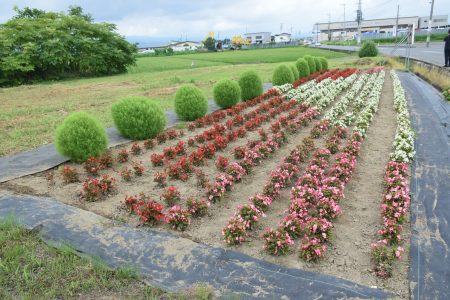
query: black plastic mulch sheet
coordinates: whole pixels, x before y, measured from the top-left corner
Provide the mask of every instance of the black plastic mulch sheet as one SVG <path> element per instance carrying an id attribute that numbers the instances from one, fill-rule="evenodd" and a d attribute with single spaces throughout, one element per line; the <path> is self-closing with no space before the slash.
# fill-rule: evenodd
<path id="1" fill-rule="evenodd" d="M 412 74 L 400 72 L 398 74 L 406 93 L 409 103 L 413 126 L 417 134 L 415 145 L 416 149 L 416 156 L 412 166 L 411 191 L 412 196 L 411 207 L 411 223 L 412 227 L 410 281 L 411 295 L 412 299 L 450 299 L 450 190 L 450 106 L 448 102 L 444 101 L 437 90 L 423 80 Z"/>
<path id="2" fill-rule="evenodd" d="M 390 295 L 381 290 L 359 285 L 349 281 L 326 275 L 295 269 L 286 268 L 256 259 L 238 252 L 208 246 L 166 233 L 146 228 L 134 228 L 130 226 L 116 223 L 90 212 L 66 205 L 52 199 L 27 196 L 2 196 L 0 200 L 0 219 L 14 214 L 19 222 L 30 228 L 39 228 L 44 239 L 48 242 L 65 243 L 73 246 L 77 251 L 98 257 L 111 267 L 126 266 L 133 266 L 143 275 L 149 284 L 170 291 L 177 291 L 199 283 L 208 284 L 221 293 L 222 299 L 345 299 L 349 298 L 368 299 L 385 299 Z"/>

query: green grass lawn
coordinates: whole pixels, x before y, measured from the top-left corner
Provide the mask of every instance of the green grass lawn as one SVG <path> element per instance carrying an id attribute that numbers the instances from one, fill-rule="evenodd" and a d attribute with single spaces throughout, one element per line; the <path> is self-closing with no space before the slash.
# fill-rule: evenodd
<path id="1" fill-rule="evenodd" d="M 347 54 L 326 50 L 300 47 L 249 50 L 194 54 L 165 57 L 143 57 L 138 59 L 136 66 L 130 68 L 128 73 L 119 75 L 93 78 L 86 78 L 51 82 L 0 89 L 0 156 L 11 154 L 37 147 L 44 144 L 53 142 L 54 130 L 70 112 L 84 110 L 94 114 L 104 126 L 109 127 L 113 125 L 110 110 L 111 104 L 120 98 L 131 95 L 139 95 L 146 96 L 160 103 L 164 109 L 172 109 L 174 96 L 178 87 L 186 83 L 192 83 L 200 87 L 210 99 L 214 83 L 223 78 L 237 79 L 241 73 L 247 70 L 255 70 L 262 78 L 265 83 L 271 81 L 271 75 L 276 66 L 283 62 L 293 63 L 298 57 L 309 54 L 331 58 L 343 58 Z M 330 67 L 342 65 L 345 61 L 340 59 L 335 62 L 330 61 Z M 194 67 L 190 66 L 194 60 Z"/>
<path id="2" fill-rule="evenodd" d="M 123 269 L 111 270 L 98 260 L 86 257 L 82 258 L 74 254 L 74 250 L 67 246 L 56 248 L 50 247 L 41 241 L 38 234 L 25 229 L 19 226 L 11 218 L 0 222 L 0 299 L 99 299 L 205 299 L 211 299 L 211 290 L 203 285 L 179 294 L 169 294 L 159 289 L 148 286 L 142 282 L 136 272 L 130 269 Z"/>

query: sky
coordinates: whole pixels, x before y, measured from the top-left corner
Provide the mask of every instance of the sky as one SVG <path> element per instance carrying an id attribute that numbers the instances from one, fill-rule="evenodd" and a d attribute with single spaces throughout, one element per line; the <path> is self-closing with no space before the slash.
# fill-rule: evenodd
<path id="1" fill-rule="evenodd" d="M 103 21 L 117 24 L 119 33 L 125 36 L 131 41 L 146 44 L 164 43 L 172 39 L 202 40 L 211 31 L 215 32 L 215 38 L 223 38 L 248 32 L 269 31 L 273 33 L 285 32 L 292 33 L 296 36 L 309 36 L 316 22 L 340 21 L 344 19 L 344 3 L 346 20 L 356 20 L 357 0 L 224 0 L 220 1 L 202 0 L 77 0 L 0 0 L 0 23 L 7 21 L 14 14 L 13 9 L 14 5 L 22 8 L 26 6 L 52 11 L 66 11 L 70 5 L 77 5 L 83 7 L 84 11 L 91 14 L 97 22 Z M 428 16 L 430 11 L 430 0 L 362 0 L 363 19 L 396 17 L 397 5 L 400 5 L 400 16 Z M 447 0 L 435 0 L 434 14 L 450 14 L 450 7 Z"/>

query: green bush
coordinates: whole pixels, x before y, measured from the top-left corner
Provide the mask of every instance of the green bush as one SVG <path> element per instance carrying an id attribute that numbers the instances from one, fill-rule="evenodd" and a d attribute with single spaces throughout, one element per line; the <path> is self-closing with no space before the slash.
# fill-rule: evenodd
<path id="1" fill-rule="evenodd" d="M 130 139 L 139 140 L 151 138 L 164 130 L 166 123 L 166 119 L 165 114 L 160 105 L 143 96 L 134 96 L 130 97 L 127 97 L 113 104 L 111 110 L 113 119 L 117 128 L 122 135 Z"/>
<path id="2" fill-rule="evenodd" d="M 321 65 L 323 70 L 328 69 L 328 60 L 324 57 L 319 57 L 320 61 L 321 61 Z"/>
<path id="3" fill-rule="evenodd" d="M 378 50 L 374 42 L 369 40 L 369 41 L 364 42 L 358 53 L 358 56 L 361 57 L 374 57 L 378 55 Z"/>
<path id="4" fill-rule="evenodd" d="M 57 127 L 55 135 L 55 142 L 57 151 L 62 155 L 66 156 L 77 162 L 82 162 L 93 156 L 99 157 L 107 149 L 108 140 L 105 129 L 95 118 L 85 112 L 75 112 L 68 116 L 61 125 Z"/>
<path id="5" fill-rule="evenodd" d="M 297 69 L 296 65 L 289 65 L 289 69 L 290 68 L 292 73 L 294 77 L 294 81 L 298 79 L 299 79 L 299 73 Z"/>
<path id="6" fill-rule="evenodd" d="M 303 58 L 307 61 L 309 68 L 310 74 L 312 74 L 316 72 L 317 71 L 316 68 L 315 62 L 314 58 L 310 55 L 305 55 Z"/>
<path id="7" fill-rule="evenodd" d="M 208 101 L 206 97 L 200 89 L 193 85 L 185 85 L 178 89 L 175 98 L 175 111 L 180 119 L 188 121 L 191 121 L 203 116 L 208 112 Z"/>
<path id="8" fill-rule="evenodd" d="M 243 73 L 242 73 L 240 77 L 238 82 L 241 89 L 241 96 L 243 101 L 249 100 L 254 98 L 262 94 L 263 92 L 263 88 L 262 81 L 258 74 L 254 71 L 247 71 Z"/>
<path id="9" fill-rule="evenodd" d="M 309 66 L 306 60 L 302 58 L 299 58 L 296 62 L 296 66 L 298 70 L 300 79 L 306 77 L 310 75 L 310 71 Z"/>
<path id="10" fill-rule="evenodd" d="M 316 71 L 321 71 L 323 68 L 321 64 L 321 61 L 319 57 L 313 57 L 315 62 L 316 67 Z"/>
<path id="11" fill-rule="evenodd" d="M 279 85 L 283 85 L 287 83 L 291 83 L 291 85 L 294 81 L 294 76 L 291 70 L 287 65 L 283 64 L 281 65 L 280 65 L 274 70 L 272 78 L 272 83 L 274 86 Z"/>
<path id="12" fill-rule="evenodd" d="M 214 87 L 213 93 L 215 102 L 222 108 L 229 108 L 233 106 L 239 102 L 241 95 L 241 91 L 238 83 L 232 80 L 228 79 L 223 79 L 217 83 Z"/>

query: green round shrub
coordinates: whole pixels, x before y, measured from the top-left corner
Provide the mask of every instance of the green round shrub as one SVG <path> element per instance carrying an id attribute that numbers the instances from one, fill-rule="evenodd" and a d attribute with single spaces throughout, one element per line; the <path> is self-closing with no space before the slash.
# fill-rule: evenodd
<path id="1" fill-rule="evenodd" d="M 328 60 L 324 57 L 319 57 L 320 61 L 321 61 L 321 65 L 323 70 L 328 69 Z"/>
<path id="2" fill-rule="evenodd" d="M 57 151 L 62 155 L 70 158 L 76 162 L 82 162 L 93 156 L 97 157 L 104 153 L 107 147 L 108 141 L 107 135 L 104 127 L 93 117 L 85 112 L 75 112 L 68 116 L 61 125 L 57 127 L 55 134 L 55 142 Z"/>
<path id="3" fill-rule="evenodd" d="M 321 64 L 321 62 L 319 58 L 320 57 L 314 57 L 313 56 L 316 67 L 316 71 L 321 71 L 323 68 Z"/>
<path id="4" fill-rule="evenodd" d="M 299 74 L 299 79 L 304 78 L 310 75 L 310 71 L 309 66 L 306 60 L 302 58 L 299 58 L 296 62 L 296 66 L 298 70 Z"/>
<path id="5" fill-rule="evenodd" d="M 175 111 L 179 118 L 183 120 L 190 121 L 194 120 L 200 117 L 205 116 L 208 111 L 208 101 L 206 97 L 202 91 L 197 87 L 193 85 L 186 85 L 178 88 L 175 98 Z"/>
<path id="6" fill-rule="evenodd" d="M 374 42 L 369 40 L 370 41 L 364 42 L 358 53 L 358 56 L 361 57 L 374 57 L 378 55 L 378 50 Z"/>
<path id="7" fill-rule="evenodd" d="M 214 87 L 213 91 L 214 99 L 218 106 L 222 108 L 229 108 L 233 106 L 239 102 L 241 95 L 241 90 L 237 82 L 229 79 L 223 79 L 217 83 Z"/>
<path id="8" fill-rule="evenodd" d="M 315 73 L 317 71 L 316 68 L 315 62 L 314 58 L 310 55 L 306 55 L 303 57 L 307 62 L 309 67 L 310 73 L 311 74 Z"/>
<path id="9" fill-rule="evenodd" d="M 299 79 L 299 73 L 295 65 L 289 65 L 289 66 L 294 77 L 294 81 L 298 79 Z"/>
<path id="10" fill-rule="evenodd" d="M 164 130 L 166 123 L 166 117 L 164 112 L 160 105 L 145 97 L 141 96 L 130 96 L 132 97 L 127 97 L 118 101 L 113 104 L 111 110 L 114 123 L 121 134 L 126 137 L 135 140 L 139 140 L 151 138 Z"/>
<path id="11" fill-rule="evenodd" d="M 243 73 L 242 73 L 240 77 L 238 82 L 241 89 L 241 96 L 243 101 L 249 100 L 254 98 L 262 94 L 263 92 L 263 86 L 262 81 L 258 74 L 254 71 L 247 71 Z"/>
<path id="12" fill-rule="evenodd" d="M 294 80 L 294 75 L 293 75 L 291 70 L 287 65 L 283 64 L 281 65 L 280 65 L 274 70 L 272 78 L 272 83 L 274 86 L 279 85 L 283 85 L 287 83 L 293 84 Z"/>

